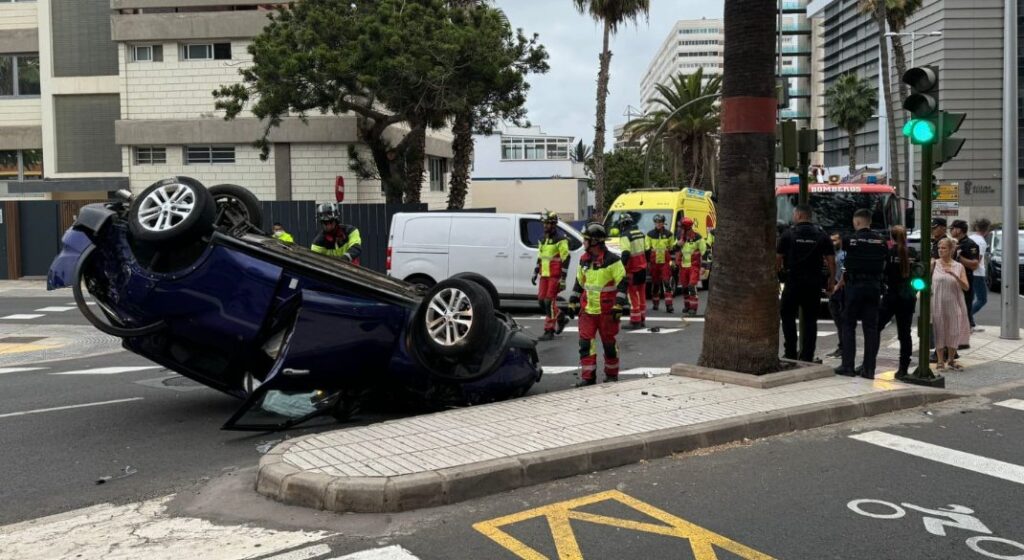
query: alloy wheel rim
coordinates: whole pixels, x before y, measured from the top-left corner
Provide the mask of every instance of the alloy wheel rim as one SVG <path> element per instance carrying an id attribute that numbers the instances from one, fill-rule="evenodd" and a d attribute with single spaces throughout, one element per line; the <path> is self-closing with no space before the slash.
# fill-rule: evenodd
<path id="1" fill-rule="evenodd" d="M 466 293 L 456 288 L 446 288 L 433 296 L 428 304 L 425 320 L 428 332 L 432 340 L 441 346 L 448 347 L 454 346 L 464 340 L 468 335 L 473 323 L 473 312 L 471 300 Z"/>
<path id="2" fill-rule="evenodd" d="M 192 187 L 178 183 L 162 185 L 147 195 L 140 204 L 138 215 L 138 222 L 146 230 L 152 232 L 162 232 L 176 228 L 188 218 L 196 208 L 196 194 Z"/>

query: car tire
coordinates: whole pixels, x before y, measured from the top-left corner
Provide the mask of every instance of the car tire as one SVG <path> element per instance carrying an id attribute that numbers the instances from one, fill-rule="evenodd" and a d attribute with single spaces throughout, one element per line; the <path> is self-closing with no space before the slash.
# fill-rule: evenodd
<path id="1" fill-rule="evenodd" d="M 217 217 L 222 219 L 223 223 L 218 223 L 217 226 L 233 227 L 243 220 L 259 228 L 263 228 L 263 221 L 262 206 L 258 198 L 249 190 L 241 186 L 230 184 L 219 184 L 208 189 L 217 207 Z"/>
<path id="2" fill-rule="evenodd" d="M 470 272 L 463 272 L 450 277 L 452 278 L 469 280 L 478 284 L 485 290 L 490 297 L 493 308 L 498 310 L 500 307 L 500 297 L 496 288 L 492 282 L 481 274 Z"/>
<path id="3" fill-rule="evenodd" d="M 423 299 L 421 305 L 426 306 L 416 327 L 421 333 L 430 351 L 440 356 L 453 357 L 476 353 L 487 343 L 495 321 L 494 309 L 491 298 L 485 289 L 471 280 L 459 278 L 450 278 L 437 284 L 429 290 Z"/>
<path id="4" fill-rule="evenodd" d="M 430 277 L 423 275 L 414 275 L 405 279 L 404 281 L 420 288 L 424 293 L 436 285 L 436 282 Z"/>
<path id="5" fill-rule="evenodd" d="M 213 228 L 216 215 L 216 206 L 210 192 L 198 181 L 188 177 L 179 176 L 160 181 L 143 190 L 131 205 L 129 212 L 129 231 L 137 241 L 163 245 L 168 244 L 181 244 L 193 241 L 210 232 Z M 176 207 L 167 206 L 175 200 Z M 171 209 L 177 209 L 179 213 L 172 213 Z"/>

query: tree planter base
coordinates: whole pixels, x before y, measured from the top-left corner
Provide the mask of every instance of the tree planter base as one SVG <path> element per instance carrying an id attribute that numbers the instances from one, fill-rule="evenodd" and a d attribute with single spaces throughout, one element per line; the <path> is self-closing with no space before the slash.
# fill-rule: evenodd
<path id="1" fill-rule="evenodd" d="M 834 371 L 830 366 L 783 359 L 782 361 L 797 366 L 788 370 L 776 373 L 759 376 L 731 371 L 707 368 L 689 364 L 677 364 L 672 367 L 671 375 L 713 381 L 756 388 L 765 389 L 834 376 Z"/>

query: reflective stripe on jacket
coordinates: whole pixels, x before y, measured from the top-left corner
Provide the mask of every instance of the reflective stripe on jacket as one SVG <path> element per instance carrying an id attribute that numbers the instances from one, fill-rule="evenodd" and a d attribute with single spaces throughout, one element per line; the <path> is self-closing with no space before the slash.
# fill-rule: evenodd
<path id="1" fill-rule="evenodd" d="M 583 312 L 595 315 L 603 313 L 610 313 L 615 304 L 616 294 L 620 292 L 625 293 L 626 287 L 626 271 L 621 258 L 606 250 L 603 258 L 596 258 L 590 254 L 586 254 L 580 259 L 574 291 L 581 294 L 581 307 Z"/>
<path id="2" fill-rule="evenodd" d="M 274 237 L 280 241 L 287 244 L 293 244 L 294 240 L 293 236 L 286 232 L 282 231 L 274 234 Z"/>
<path id="3" fill-rule="evenodd" d="M 707 248 L 705 240 L 696 231 L 692 231 L 688 233 L 684 233 L 677 244 L 680 248 L 680 261 L 679 266 L 682 268 L 689 268 L 692 264 L 700 265 L 700 256 L 704 254 Z"/>
<path id="4" fill-rule="evenodd" d="M 354 262 L 361 254 L 361 237 L 358 229 L 353 226 L 347 225 L 339 225 L 334 234 L 328 234 L 324 232 L 320 232 L 311 246 L 311 250 L 316 253 L 339 258 L 348 254 Z"/>
<path id="5" fill-rule="evenodd" d="M 557 277 L 561 275 L 563 270 L 567 270 L 570 257 L 571 254 L 569 248 L 568 240 L 562 236 L 556 235 L 556 236 L 543 238 L 540 242 L 538 252 L 538 262 L 539 272 L 541 277 Z"/>
<path id="6" fill-rule="evenodd" d="M 646 237 L 646 248 L 651 254 L 651 259 L 653 264 L 664 264 L 670 262 L 670 256 L 675 247 L 675 240 L 671 231 L 666 228 L 660 231 L 656 229 L 651 230 Z"/>
<path id="7" fill-rule="evenodd" d="M 622 251 L 622 258 L 625 262 L 626 271 L 631 273 L 643 270 L 647 267 L 647 263 L 645 254 L 646 248 L 646 237 L 639 229 L 633 229 L 622 234 L 619 240 L 619 245 Z"/>

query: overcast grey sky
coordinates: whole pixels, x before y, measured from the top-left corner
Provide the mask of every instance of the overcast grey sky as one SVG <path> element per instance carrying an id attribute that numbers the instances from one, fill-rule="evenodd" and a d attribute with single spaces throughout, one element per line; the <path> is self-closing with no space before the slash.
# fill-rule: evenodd
<path id="1" fill-rule="evenodd" d="M 546 133 L 573 136 L 593 145 L 594 133 L 594 115 L 599 52 L 601 48 L 601 29 L 590 17 L 577 13 L 571 0 L 497 0 L 496 5 L 505 11 L 514 27 L 522 28 L 528 33 L 539 33 L 541 41 L 549 51 L 551 69 L 547 75 L 530 77 L 531 89 L 528 100 L 530 124 L 541 126 Z M 651 0 L 650 20 L 635 26 L 625 26 L 612 38 L 611 49 L 613 53 L 606 125 L 610 134 L 615 125 L 625 122 L 627 105 L 640 106 L 640 82 L 651 60 L 678 19 L 722 18 L 723 0 Z"/>

